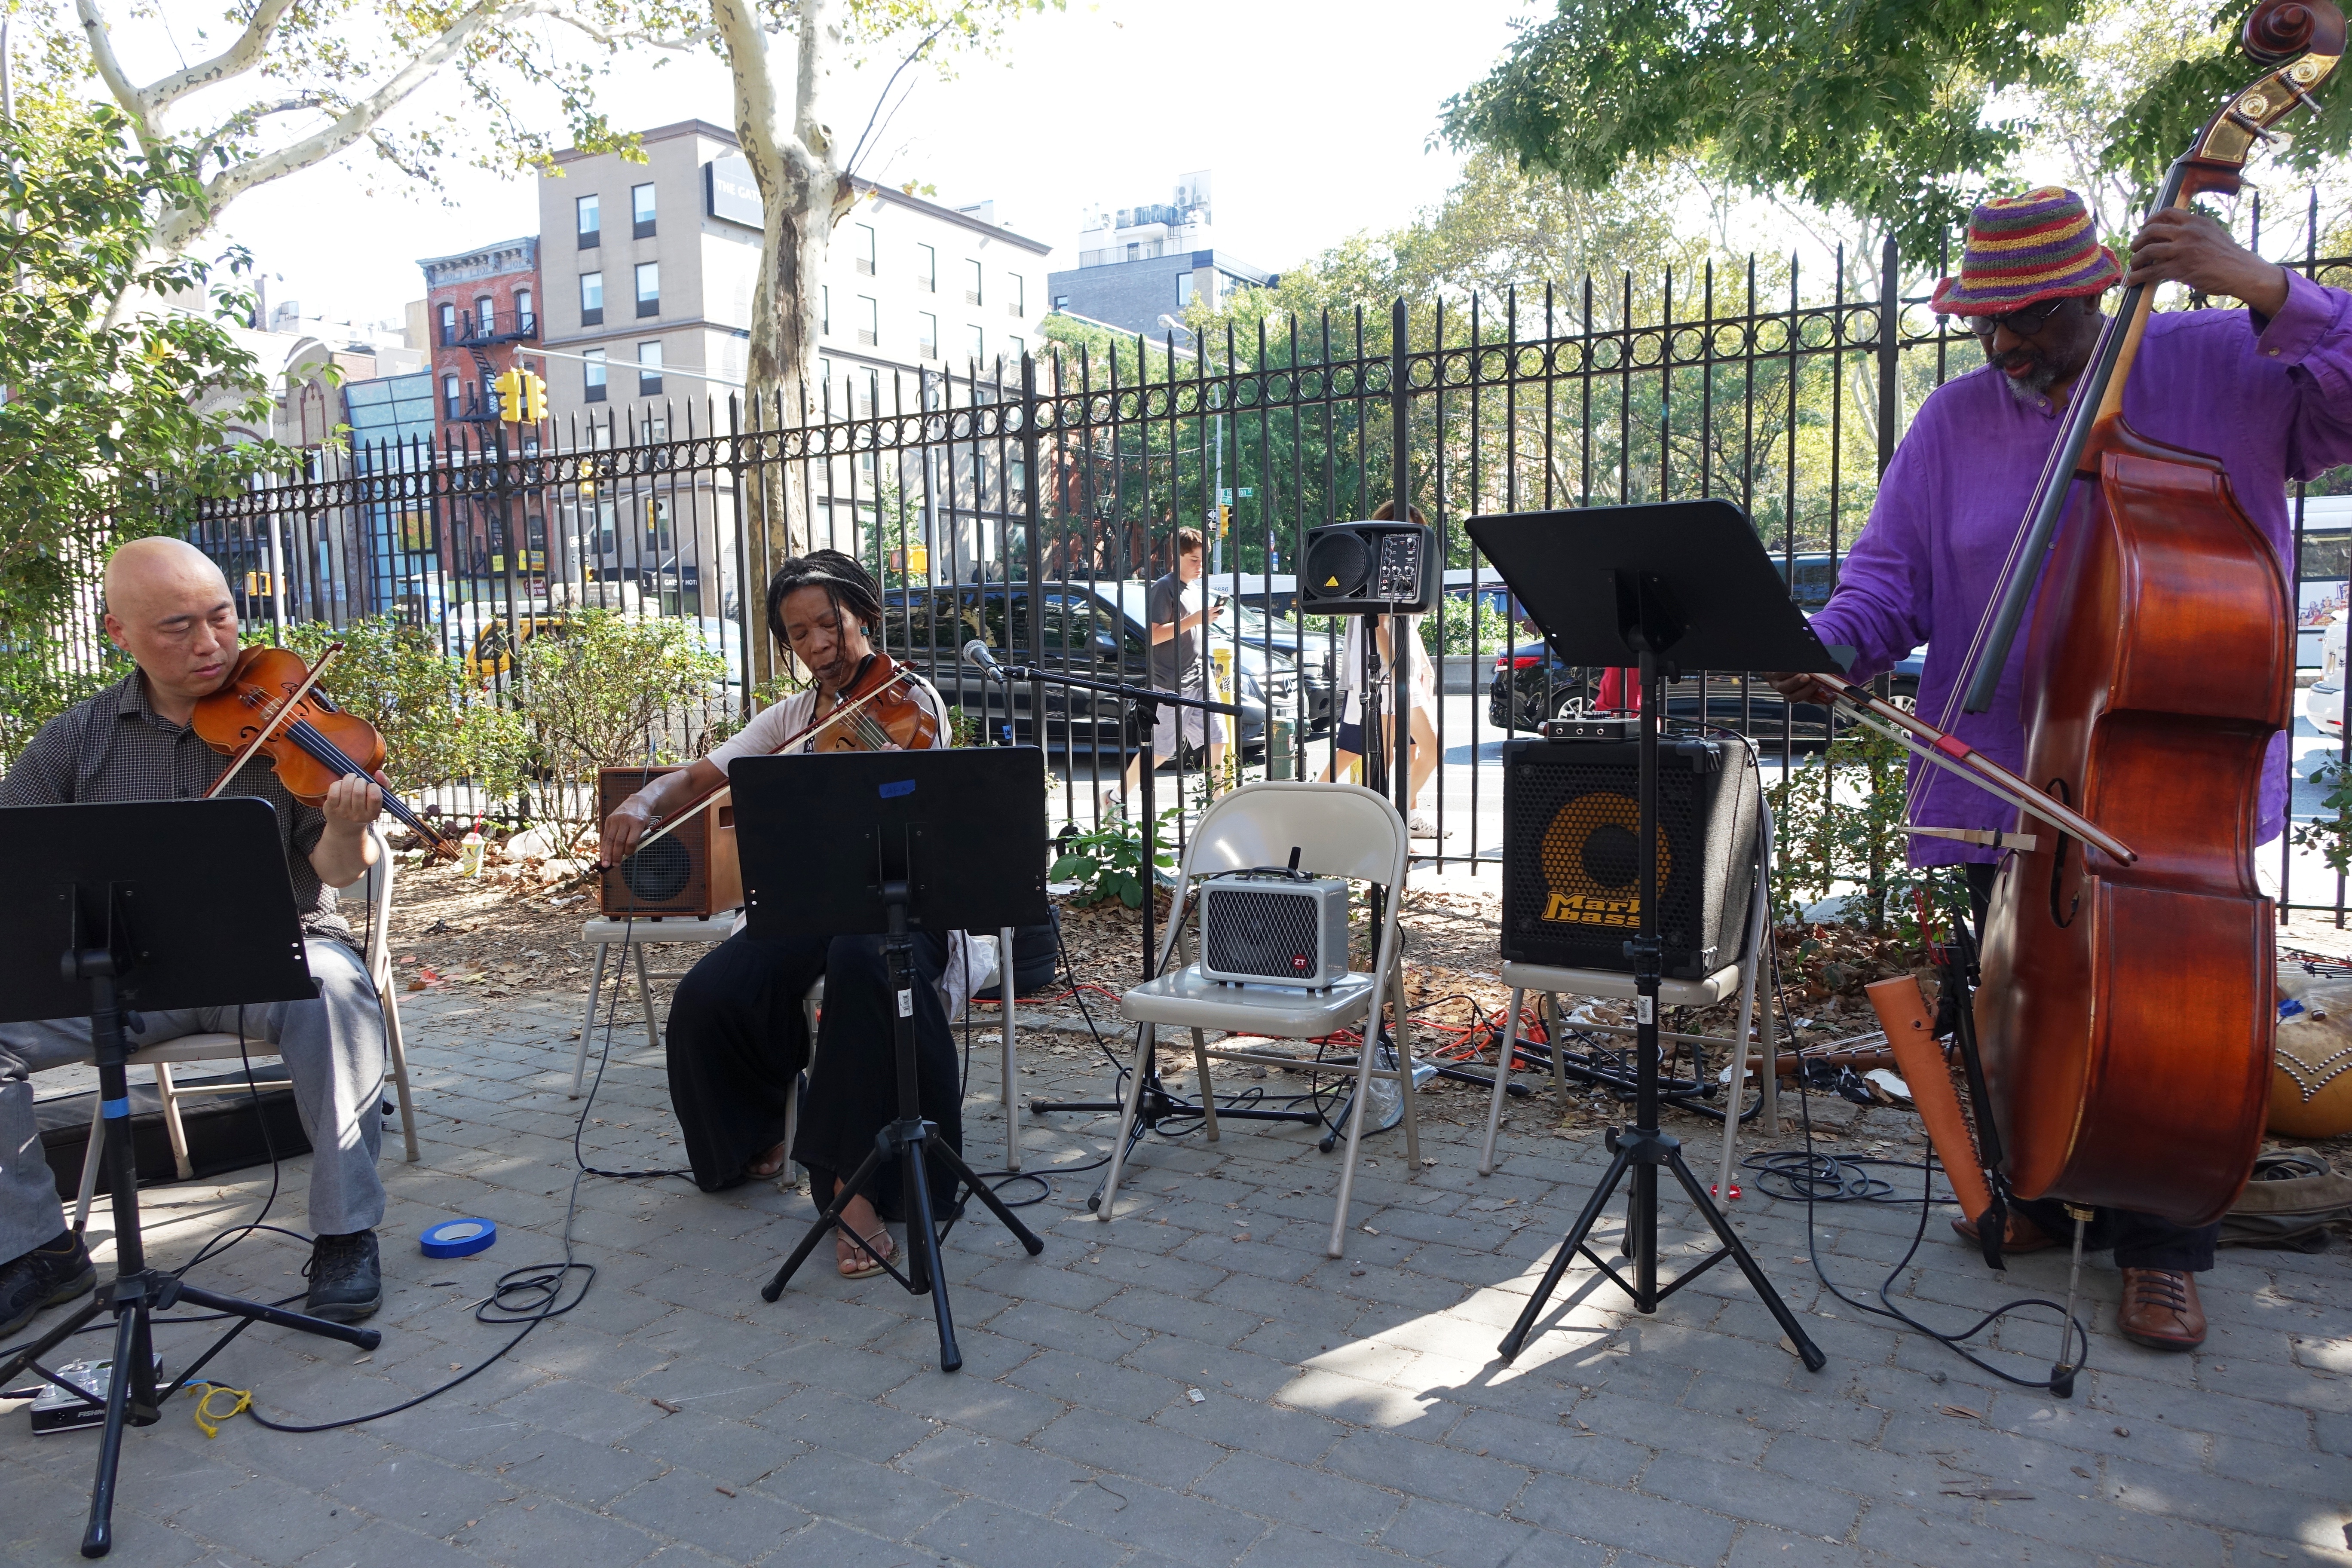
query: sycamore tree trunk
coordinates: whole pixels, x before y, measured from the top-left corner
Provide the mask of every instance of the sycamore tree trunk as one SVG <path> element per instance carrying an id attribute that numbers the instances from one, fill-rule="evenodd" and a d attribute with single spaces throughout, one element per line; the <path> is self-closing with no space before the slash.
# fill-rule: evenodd
<path id="1" fill-rule="evenodd" d="M 831 231 L 852 193 L 819 101 L 823 81 L 843 43 L 831 0 L 802 0 L 795 5 L 797 45 L 790 121 L 786 124 L 755 0 L 710 0 L 712 20 L 732 67 L 738 137 L 761 195 L 764 224 L 761 254 L 751 299 L 745 391 L 745 426 L 752 431 L 743 474 L 739 542 L 755 603 L 764 602 L 764 581 L 781 561 L 810 548 L 810 473 L 805 464 L 783 462 L 783 432 L 800 424 L 816 366 L 821 279 Z M 754 680 L 764 684 L 788 673 L 789 655 L 754 626 Z"/>

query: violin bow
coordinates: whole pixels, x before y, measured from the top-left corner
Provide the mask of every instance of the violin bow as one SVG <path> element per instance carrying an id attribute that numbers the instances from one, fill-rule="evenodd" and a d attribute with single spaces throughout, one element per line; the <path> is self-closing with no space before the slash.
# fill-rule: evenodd
<path id="1" fill-rule="evenodd" d="M 910 667 L 897 664 L 892 673 L 877 685 L 875 689 L 809 723 L 779 743 L 770 754 L 778 754 L 814 734 L 862 711 L 864 708 L 913 673 Z M 674 817 L 669 817 L 640 838 L 630 852 L 633 856 L 677 828 L 709 807 L 726 786 L 707 795 Z"/>
<path id="2" fill-rule="evenodd" d="M 1839 676 L 1814 672 L 1808 677 L 1832 706 L 1843 706 L 1866 726 L 1892 739 L 1922 758 L 1961 777 L 2059 831 L 2086 842 L 2123 865 L 2137 861 L 2137 853 L 2084 816 L 2035 789 L 2026 780 L 1952 735 L 1871 694 L 1867 689 Z M 2032 847 L 2016 833 L 1978 834 L 1976 830 L 1925 827 L 1906 824 L 1905 832 L 1977 842 L 1987 839 L 1993 847 Z"/>
<path id="3" fill-rule="evenodd" d="M 329 645 L 314 666 L 310 667 L 302 682 L 265 720 L 252 742 L 237 755 L 202 798 L 215 799 L 270 738 L 286 712 L 299 705 L 317 683 L 329 663 L 345 650 L 345 644 L 335 642 Z"/>

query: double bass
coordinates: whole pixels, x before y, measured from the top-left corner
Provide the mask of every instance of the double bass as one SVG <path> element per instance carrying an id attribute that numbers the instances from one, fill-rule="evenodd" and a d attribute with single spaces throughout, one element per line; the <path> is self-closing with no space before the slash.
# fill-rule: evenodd
<path id="1" fill-rule="evenodd" d="M 2245 1184 L 2263 1131 L 2276 1016 L 2273 904 L 2257 884 L 2252 854 L 2263 766 L 2273 736 L 2292 721 L 2294 618 L 2287 578 L 2274 547 L 2242 509 L 2217 458 L 2145 438 L 2123 418 L 2123 395 L 2153 301 L 2144 283 L 2126 289 L 2084 370 L 2011 557 L 2004 588 L 1970 652 L 1964 700 L 1970 712 L 1987 710 L 2030 606 L 2021 700 L 2028 782 L 2131 846 L 2128 861 L 2069 831 L 2041 832 L 2002 861 L 1987 917 L 1975 1023 L 2009 1186 L 2016 1194 L 2148 1212 L 2192 1226 L 2219 1218 Z M 2171 167 L 2158 205 L 2182 208 L 2201 194 L 2237 192 L 2248 154 L 2335 69 L 2346 42 L 2342 13 L 2328 0 L 2264 0 L 2244 24 L 2244 49 L 2267 73 L 2230 97 Z"/>

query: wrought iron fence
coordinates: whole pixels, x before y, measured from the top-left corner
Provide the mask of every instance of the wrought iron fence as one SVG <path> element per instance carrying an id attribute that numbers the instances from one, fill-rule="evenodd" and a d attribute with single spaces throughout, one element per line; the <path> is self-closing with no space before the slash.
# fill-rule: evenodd
<path id="1" fill-rule="evenodd" d="M 581 604 L 691 621 L 731 669 L 719 708 L 736 714 L 782 678 L 762 626 L 762 586 L 783 553 L 815 543 L 856 553 L 887 587 L 886 647 L 920 668 L 982 731 L 1045 746 L 1064 816 L 1087 823 L 1117 795 L 1137 736 L 1116 704 L 1039 681 L 1003 694 L 957 657 L 974 637 L 1023 663 L 1095 679 L 1149 679 L 1148 584 L 1171 569 L 1179 527 L 1208 537 L 1209 591 L 1232 602 L 1192 650 L 1204 679 L 1243 707 L 1236 748 L 1251 773 L 1312 778 L 1332 767 L 1349 698 L 1339 626 L 1299 616 L 1296 572 L 1306 530 L 1400 499 L 1422 510 L 1444 542 L 1447 593 L 1419 629 L 1438 690 L 1426 710 L 1436 765 L 1419 798 L 1444 835 L 1420 846 L 1440 864 L 1500 855 L 1499 742 L 1570 701 L 1593 702 L 1598 672 L 1556 668 L 1462 529 L 1481 512 L 1719 496 L 1746 507 L 1804 606 L 1824 603 L 1908 416 L 1938 384 L 1983 362 L 1975 340 L 1931 313 L 1925 285 L 1946 268 L 1907 265 L 1889 245 L 1867 268 L 1841 258 L 1820 277 L 1789 260 L 1475 298 L 1150 341 L 1065 331 L 1050 353 L 968 373 L 862 371 L 786 403 L 645 405 L 521 449 L 469 439 L 362 449 L 231 500 L 205 503 L 196 533 L 260 617 L 328 620 L 391 613 L 426 629 L 451 659 L 503 688 L 514 679 L 512 652 Z M 1821 714 L 1788 705 L 1760 681 L 1691 672 L 1674 689 L 1671 710 L 1739 729 L 1786 771 L 1822 740 Z M 2297 505 L 2298 569 L 2307 620 L 2341 606 L 2347 528 Z M 1176 794 L 1197 801 L 1206 759 L 1186 747 Z M 2352 281 L 2352 264 L 2305 257 L 2293 265 L 2328 282 Z M 2282 894 L 2309 893 L 2308 872 L 2281 846 Z M 682 754 L 708 739 L 689 718 L 665 737 Z"/>

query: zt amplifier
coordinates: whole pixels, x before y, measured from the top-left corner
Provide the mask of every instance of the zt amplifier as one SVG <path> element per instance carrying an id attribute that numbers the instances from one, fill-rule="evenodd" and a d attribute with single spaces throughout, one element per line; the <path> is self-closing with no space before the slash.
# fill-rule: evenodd
<path id="1" fill-rule="evenodd" d="M 1224 983 L 1251 983 L 1327 989 L 1349 973 L 1349 887 L 1345 879 L 1308 877 L 1283 869 L 1231 872 L 1203 879 L 1200 917 L 1202 974 Z"/>

